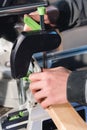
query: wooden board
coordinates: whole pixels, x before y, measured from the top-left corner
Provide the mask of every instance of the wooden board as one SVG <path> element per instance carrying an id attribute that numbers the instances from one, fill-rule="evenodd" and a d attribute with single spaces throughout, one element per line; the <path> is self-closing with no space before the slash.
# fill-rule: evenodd
<path id="1" fill-rule="evenodd" d="M 87 130 L 87 124 L 86 123 L 75 110 L 71 105 L 72 104 L 67 103 L 66 104 L 62 104 L 58 105 L 50 106 L 47 110 L 48 113 L 54 122 L 58 129 L 59 130 Z"/>

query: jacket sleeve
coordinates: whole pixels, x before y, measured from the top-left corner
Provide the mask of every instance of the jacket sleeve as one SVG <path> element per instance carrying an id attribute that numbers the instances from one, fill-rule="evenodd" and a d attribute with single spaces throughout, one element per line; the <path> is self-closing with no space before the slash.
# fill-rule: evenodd
<path id="1" fill-rule="evenodd" d="M 67 86 L 67 98 L 69 102 L 75 102 L 79 103 L 83 105 L 87 105 L 87 70 L 83 70 L 79 71 L 73 71 L 70 75 L 68 79 Z"/>
<path id="2" fill-rule="evenodd" d="M 60 14 L 58 19 L 57 22 L 57 26 L 60 30 L 61 31 L 77 26 L 81 26 L 82 25 L 87 24 L 87 7 L 86 9 L 87 4 L 87 0 L 59 0 L 53 4 L 58 8 L 59 12 L 59 14 Z"/>
<path id="3" fill-rule="evenodd" d="M 4 3 L 4 0 L 0 0 L 0 7 L 2 7 Z"/>

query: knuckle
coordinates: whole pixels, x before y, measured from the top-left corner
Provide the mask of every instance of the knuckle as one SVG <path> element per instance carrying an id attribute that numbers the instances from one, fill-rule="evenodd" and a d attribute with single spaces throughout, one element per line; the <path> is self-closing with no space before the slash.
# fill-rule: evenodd
<path id="1" fill-rule="evenodd" d="M 47 109 L 47 104 L 46 104 L 42 102 L 41 105 L 41 107 L 45 109 L 46 107 Z"/>

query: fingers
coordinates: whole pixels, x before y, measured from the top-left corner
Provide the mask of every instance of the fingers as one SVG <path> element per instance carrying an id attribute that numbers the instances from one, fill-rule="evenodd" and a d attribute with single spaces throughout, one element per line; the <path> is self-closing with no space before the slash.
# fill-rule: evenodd
<path id="1" fill-rule="evenodd" d="M 43 80 L 47 79 L 49 74 L 49 71 L 44 71 L 46 72 L 39 72 L 31 74 L 30 74 L 29 78 L 31 81 L 32 82 L 36 81 Z"/>
<path id="2" fill-rule="evenodd" d="M 35 82 L 31 82 L 29 87 L 32 92 L 34 93 L 42 89 L 43 87 L 43 81 L 39 81 Z"/>
<path id="3" fill-rule="evenodd" d="M 49 72 L 56 71 L 60 71 L 65 72 L 65 71 L 70 73 L 71 71 L 61 66 L 57 67 L 48 69 L 43 69 L 44 72 L 47 72 L 45 71 Z"/>
<path id="4" fill-rule="evenodd" d="M 49 97 L 45 96 L 47 95 L 46 92 L 42 91 L 44 90 L 40 90 L 36 92 L 34 92 L 34 97 L 37 102 L 41 104 L 40 105 L 44 108 L 46 108 L 50 106 L 50 103 L 52 106 L 52 99 L 50 102 Z"/>
<path id="5" fill-rule="evenodd" d="M 30 74 L 29 79 L 32 83 L 33 82 L 38 81 L 42 79 L 42 76 L 41 75 L 43 74 L 39 73 L 32 73 L 34 74 Z"/>
<path id="6" fill-rule="evenodd" d="M 43 106 L 41 107 L 45 109 L 48 108 L 48 107 L 53 105 L 56 104 L 54 101 L 53 102 L 51 98 L 47 98 L 47 97 L 43 99 L 40 103 L 41 106 Z"/>
<path id="7" fill-rule="evenodd" d="M 59 103 L 66 102 L 66 86 L 68 85 L 66 85 L 69 74 L 67 71 L 69 71 L 63 67 L 55 67 L 57 68 L 47 69 L 43 69 L 43 72 L 34 73 L 30 75 L 29 79 L 31 80 L 30 87 L 30 89 L 34 96 L 37 102 L 40 103 L 43 108 L 46 108 L 51 105 Z"/>
<path id="8" fill-rule="evenodd" d="M 33 18 L 35 21 L 39 22 L 40 21 L 40 17 L 37 11 L 33 12 L 28 15 Z"/>
<path id="9" fill-rule="evenodd" d="M 65 70 L 65 68 L 61 66 L 53 68 L 48 69 L 50 68 L 46 69 L 43 68 L 43 72 L 47 72 L 58 71 Z"/>
<path id="10" fill-rule="evenodd" d="M 42 103 L 43 108 L 46 108 L 47 107 L 46 103 L 44 106 L 44 102 L 43 104 L 44 100 L 46 100 L 48 93 L 47 95 L 48 91 L 45 89 L 44 88 L 44 82 L 42 81 L 38 81 L 37 83 L 33 82 L 30 84 L 30 89 L 32 93 L 33 94 L 36 101 L 41 104 Z"/>
<path id="11" fill-rule="evenodd" d="M 27 32 L 31 30 L 32 30 L 29 26 L 25 24 L 24 27 L 24 29 L 23 30 Z"/>
<path id="12" fill-rule="evenodd" d="M 42 90 L 40 90 L 36 92 L 35 92 L 34 96 L 37 101 L 37 102 L 41 103 L 45 98 L 47 98 L 46 94 L 47 96 L 46 92 L 43 91 L 45 90 L 40 89 Z"/>
<path id="13" fill-rule="evenodd" d="M 50 106 L 50 102 L 49 102 L 48 98 L 46 98 L 41 101 L 43 102 L 40 102 L 40 105 L 45 109 L 49 107 Z"/>
<path id="14" fill-rule="evenodd" d="M 29 14 L 29 16 L 33 18 L 35 21 L 40 22 L 40 16 L 38 12 L 39 11 L 36 11 Z M 50 22 L 48 18 L 48 15 L 46 13 L 44 16 L 44 23 L 46 24 L 50 24 Z"/>

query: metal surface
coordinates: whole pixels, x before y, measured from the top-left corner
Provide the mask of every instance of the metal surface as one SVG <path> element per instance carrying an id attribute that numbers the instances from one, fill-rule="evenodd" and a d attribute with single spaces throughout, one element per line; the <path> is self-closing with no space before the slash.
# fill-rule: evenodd
<path id="1" fill-rule="evenodd" d="M 11 110 L 13 108 L 8 107 L 0 106 L 0 117 Z"/>
<path id="2" fill-rule="evenodd" d="M 42 1 L 44 2 L 40 2 L 31 4 L 27 4 L 15 6 L 6 7 L 0 8 L 0 16 L 14 15 L 19 14 L 29 13 L 31 10 L 37 9 L 37 7 L 42 6 L 47 6 L 48 5 L 47 1 Z"/>

